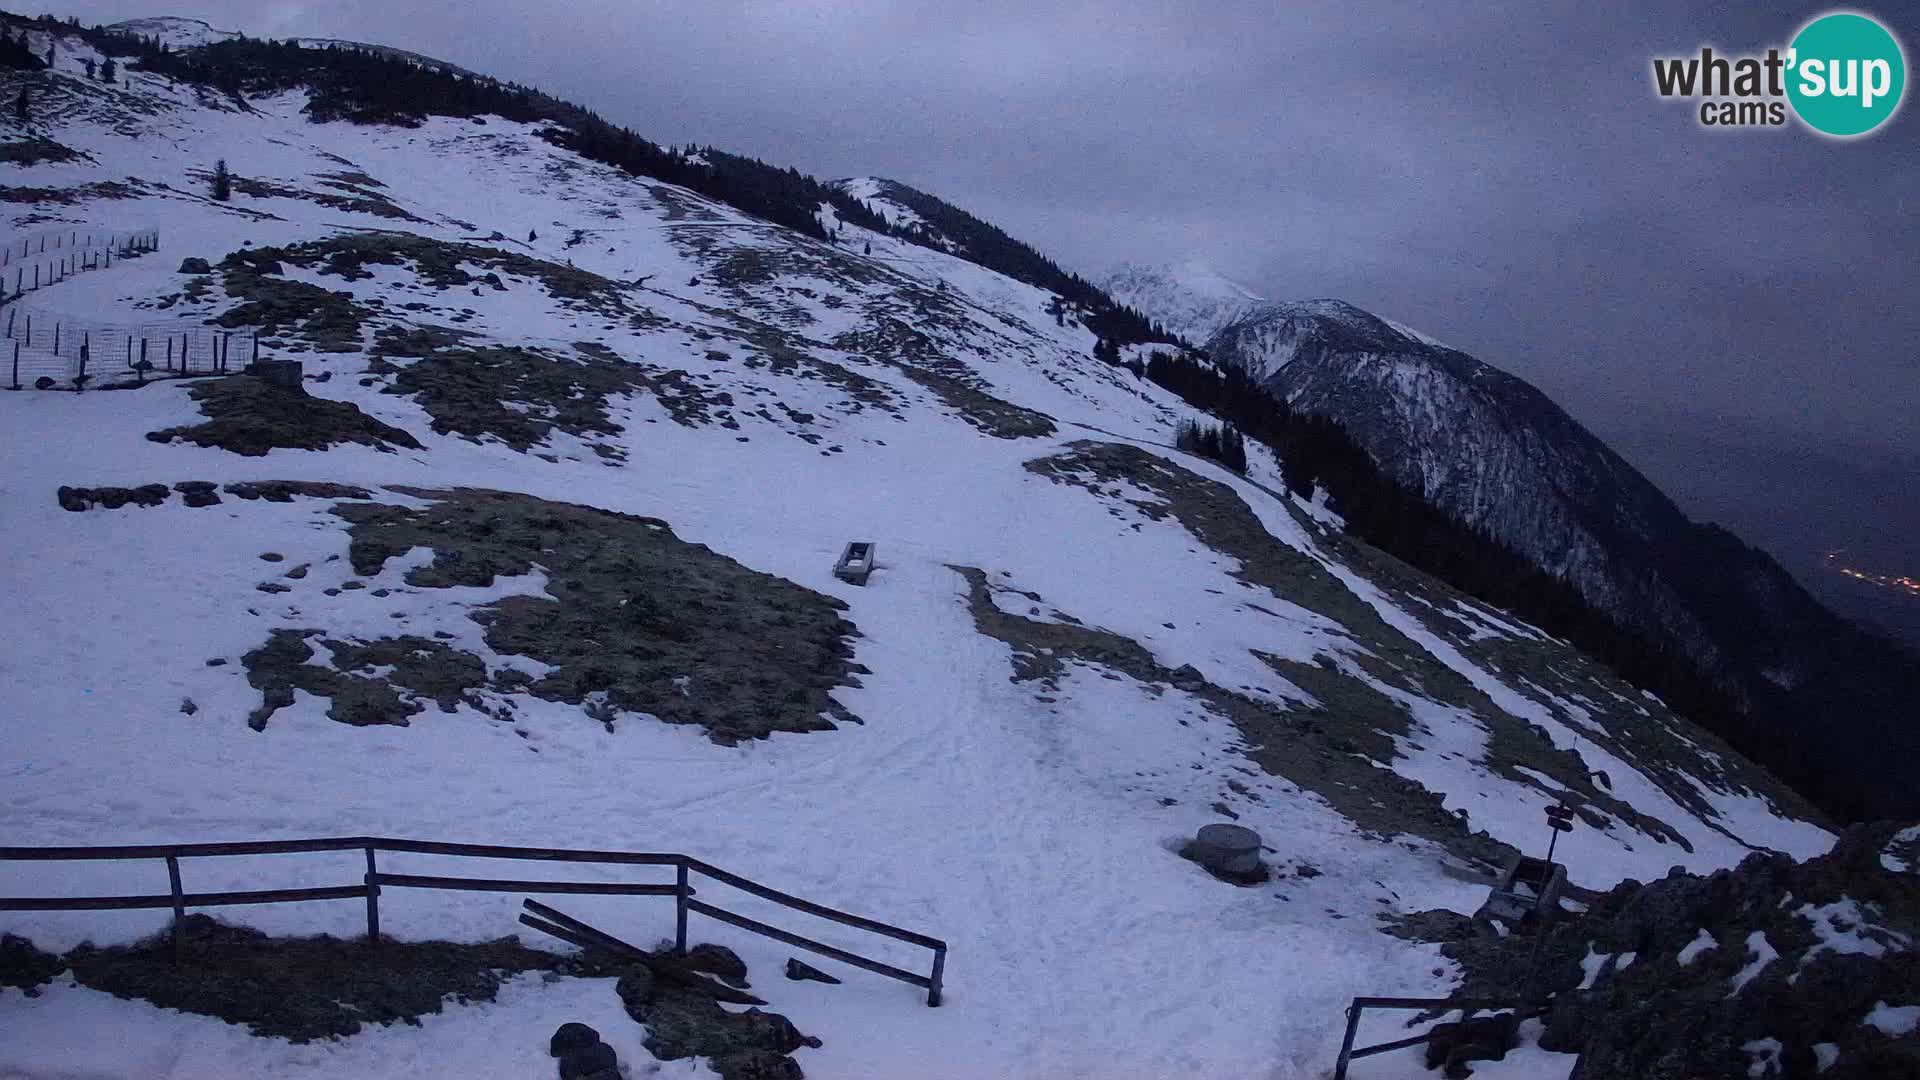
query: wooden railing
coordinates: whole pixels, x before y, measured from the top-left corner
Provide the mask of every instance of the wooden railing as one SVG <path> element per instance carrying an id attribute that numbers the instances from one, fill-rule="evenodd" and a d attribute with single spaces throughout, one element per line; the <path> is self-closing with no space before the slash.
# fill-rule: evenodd
<path id="1" fill-rule="evenodd" d="M 344 837 L 299 840 L 163 845 L 65 847 L 0 847 L 0 861 L 81 861 L 160 860 L 167 866 L 170 889 L 164 894 L 69 897 L 0 897 L 0 911 L 62 911 L 172 908 L 175 946 L 187 908 L 365 898 L 368 942 L 379 943 L 379 899 L 384 888 L 673 897 L 676 904 L 676 951 L 686 952 L 688 916 L 695 913 L 927 990 L 929 1007 L 940 1005 L 947 945 L 944 941 L 792 896 L 685 855 L 449 843 L 378 837 Z M 360 884 L 327 887 L 194 893 L 184 891 L 180 869 L 181 859 L 362 850 L 367 868 Z M 921 975 L 789 932 L 697 899 L 691 878 L 695 874 L 809 915 L 931 950 L 930 974 Z M 677 880 L 671 884 L 496 879 L 387 873 L 378 869 L 376 854 L 380 851 L 493 859 L 582 863 L 674 866 Z"/>

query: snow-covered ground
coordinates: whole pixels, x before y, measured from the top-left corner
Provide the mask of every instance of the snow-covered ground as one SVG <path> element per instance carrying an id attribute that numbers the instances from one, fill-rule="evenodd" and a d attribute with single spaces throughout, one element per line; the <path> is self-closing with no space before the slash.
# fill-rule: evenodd
<path id="1" fill-rule="evenodd" d="M 1811 855 L 1831 837 L 1712 776 L 1688 779 L 1713 808 L 1707 819 L 1583 735 L 1650 714 L 1602 684 L 1590 696 L 1632 707 L 1551 705 L 1424 626 L 1400 595 L 1337 560 L 1322 531 L 1330 511 L 1276 494 L 1274 462 L 1260 455 L 1252 481 L 1166 447 L 1189 409 L 1163 390 L 1090 358 L 1093 334 L 1047 313 L 1049 294 L 948 255 L 846 226 L 837 248 L 799 238 L 683 191 L 633 180 L 539 140 L 533 125 L 436 119 L 415 130 L 306 123 L 297 93 L 227 111 L 138 72 L 123 90 L 85 93 L 47 134 L 89 157 L 10 169 L 12 183 L 53 188 L 138 176 L 135 198 L 21 208 L 14 217 L 108 229 L 158 223 L 163 250 L 35 293 L 44 310 L 190 325 L 232 305 L 217 286 L 204 304 L 152 305 L 182 289 L 179 261 L 375 228 L 499 248 L 603 275 L 651 319 L 618 318 L 555 298 L 536 276 L 504 272 L 502 289 L 430 289 L 408 268 L 376 265 L 359 281 L 288 266 L 283 277 L 386 302 L 385 317 L 461 327 L 487 342 L 566 351 L 585 341 L 732 396 L 733 427 L 683 422 L 652 393 L 614 396 L 617 436 L 555 434 L 532 453 L 437 433 L 417 400 L 363 384 L 371 351 L 307 355 L 310 390 L 416 434 L 425 450 L 276 450 L 259 459 L 144 436 L 202 418 L 179 382 L 115 392 L 0 394 L 0 571 L 9 601 L 0 623 L 0 844 L 73 845 L 371 834 L 470 842 L 685 852 L 787 891 L 946 939 L 947 1005 L 855 970 L 837 987 L 779 979 L 788 948 L 696 917 L 694 937 L 735 947 L 771 1004 L 825 1044 L 798 1056 L 809 1077 L 1325 1076 L 1354 994 L 1444 996 L 1454 979 L 1439 950 L 1382 934 L 1379 915 L 1479 905 L 1486 888 L 1432 841 L 1364 832 L 1315 794 L 1253 765 L 1243 734 L 1192 695 L 1077 661 L 1052 686 L 1012 681 L 1011 647 L 976 630 L 961 565 L 1040 602 L 996 592 L 1001 609 L 1045 622 L 1069 618 L 1137 641 L 1164 667 L 1195 666 L 1213 685 L 1301 707 L 1312 699 L 1253 654 L 1355 665 L 1382 644 L 1300 598 L 1256 590 L 1144 488 L 1116 482 L 1066 486 L 1024 467 L 1085 439 L 1126 442 L 1232 490 L 1277 544 L 1305 554 L 1436 662 L 1610 776 L 1613 793 L 1691 842 L 1689 853 L 1618 820 L 1566 836 L 1558 849 L 1581 885 L 1733 864 L 1755 844 Z M 403 580 L 419 549 L 350 590 L 347 525 L 319 499 L 68 512 L 55 503 L 58 486 L 308 479 L 366 486 L 379 501 L 419 505 L 388 485 L 488 487 L 665 519 L 679 537 L 847 602 L 865 675 L 833 696 L 866 723 L 726 747 L 639 714 L 604 729 L 570 705 L 522 696 L 517 723 L 430 708 L 405 727 L 347 727 L 304 692 L 258 733 L 244 719 L 259 700 L 239 659 L 276 629 L 320 627 L 335 635 L 442 634 L 492 667 L 537 665 L 490 650 L 470 611 L 505 594 L 544 594 L 544 574 L 502 578 L 489 590 L 420 588 Z M 524 1076 L 548 1068 L 544 1037 L 562 1019 L 594 1023 L 630 1063 L 650 1060 L 605 982 L 524 979 L 487 1004 L 334 1043 L 298 1046 L 58 982 L 37 1000 L 0 990 L 0 1076 Z M 1485 717 L 1391 686 L 1420 728 L 1393 763 L 1504 843 L 1539 848 L 1554 781 L 1519 784 L 1488 767 Z M 935 384 L 846 342 L 891 320 L 911 326 L 995 397 L 1053 417 L 1053 435 L 994 438 Z M 401 938 L 491 939 L 513 930 L 517 896 L 411 891 L 383 902 L 383 930 Z M 1173 854 L 1219 806 L 1265 837 L 1275 881 L 1234 889 Z M 354 857 L 303 855 L 188 862 L 189 891 L 354 883 Z M 0 895 L 159 892 L 158 864 L 0 863 Z M 0 913 L 0 927 L 51 949 L 129 940 L 161 927 L 154 912 Z M 283 196 L 203 198 L 212 160 L 298 192 L 350 171 L 410 219 Z M 710 901 L 909 968 L 926 955 L 713 886 Z M 273 933 L 360 933 L 358 905 L 310 902 L 222 912 Z M 580 898 L 566 909 L 644 943 L 671 935 L 671 907 L 655 899 Z M 812 369 L 767 363 L 766 339 L 872 381 L 883 407 Z M 863 589 L 833 579 L 831 564 L 848 539 L 875 540 L 881 568 Z M 517 877 L 527 869 L 395 855 L 385 870 Z M 1511 617 L 1460 606 L 1461 633 L 1549 642 Z M 1527 1050 L 1477 1076 L 1563 1076 L 1572 1058 Z M 1413 1052 L 1366 1060 L 1355 1077 L 1424 1076 Z M 156 109 L 127 135 L 122 94 Z M 1401 1034 L 1390 1018 L 1370 1021 L 1364 1041 Z M 728 271 L 746 259 L 774 267 L 766 277 Z M 64 78 L 85 52 L 62 50 Z"/>

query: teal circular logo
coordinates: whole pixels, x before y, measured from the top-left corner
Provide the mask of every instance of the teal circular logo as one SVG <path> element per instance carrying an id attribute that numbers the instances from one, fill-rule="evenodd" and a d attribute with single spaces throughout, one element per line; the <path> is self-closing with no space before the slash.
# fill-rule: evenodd
<path id="1" fill-rule="evenodd" d="M 1796 114 L 1810 127 L 1826 135 L 1843 138 L 1866 134 L 1884 124 L 1898 110 L 1906 84 L 1906 61 L 1897 39 L 1877 21 L 1860 13 L 1840 12 L 1822 16 L 1807 24 L 1790 43 L 1788 97 Z"/>

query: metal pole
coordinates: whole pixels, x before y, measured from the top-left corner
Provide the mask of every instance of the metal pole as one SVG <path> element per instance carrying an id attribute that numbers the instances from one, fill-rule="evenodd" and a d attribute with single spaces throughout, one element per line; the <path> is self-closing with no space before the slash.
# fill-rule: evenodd
<path id="1" fill-rule="evenodd" d="M 689 872 L 685 861 L 677 863 L 676 922 L 676 955 L 685 955 L 688 949 L 687 937 L 689 887 Z"/>
<path id="2" fill-rule="evenodd" d="M 369 947 L 377 947 L 379 939 L 378 897 L 380 890 L 375 878 L 377 872 L 375 858 L 375 848 L 370 846 L 365 849 L 366 871 L 365 882 L 368 890 L 367 897 L 367 943 Z"/>
<path id="3" fill-rule="evenodd" d="M 1333 1080 L 1346 1080 L 1347 1074 L 1362 1008 L 1356 1003 L 1349 1006 L 1347 1013 L 1348 1020 L 1342 1045 L 1333 1075 Z"/>
<path id="4" fill-rule="evenodd" d="M 171 943 L 174 962 L 179 962 L 181 950 L 181 931 L 185 913 L 182 884 L 178 861 L 177 857 L 169 855 L 165 859 L 169 873 L 171 894 L 173 902 L 174 919 L 171 931 Z"/>

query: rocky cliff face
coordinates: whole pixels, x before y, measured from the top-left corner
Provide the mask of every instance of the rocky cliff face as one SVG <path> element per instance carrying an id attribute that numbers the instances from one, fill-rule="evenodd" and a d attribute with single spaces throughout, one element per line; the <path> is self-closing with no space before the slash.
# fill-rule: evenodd
<path id="1" fill-rule="evenodd" d="M 1628 880 L 1597 899 L 1583 916 L 1564 915 L 1540 947 L 1536 970 L 1533 937 L 1481 937 L 1454 917 L 1433 921 L 1451 941 L 1442 949 L 1467 969 L 1466 993 L 1475 996 L 1555 995 L 1539 1045 L 1582 1057 L 1575 1074 L 1583 1080 L 1663 1080 L 1715 1076 L 1812 1076 L 1881 1079 L 1920 1076 L 1920 882 L 1912 860 L 1920 829 L 1885 824 L 1851 829 L 1828 855 L 1798 863 L 1783 856 L 1753 855 L 1736 867 L 1703 877 L 1677 872 L 1648 885 Z"/>

